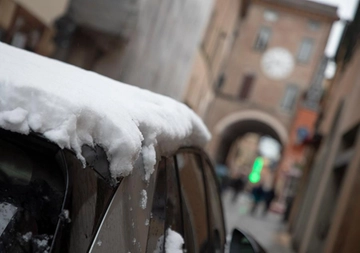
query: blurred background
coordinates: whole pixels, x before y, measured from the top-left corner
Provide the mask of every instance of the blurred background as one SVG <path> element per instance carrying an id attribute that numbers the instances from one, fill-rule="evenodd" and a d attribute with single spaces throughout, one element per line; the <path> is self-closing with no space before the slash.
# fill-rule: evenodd
<path id="1" fill-rule="evenodd" d="M 0 0 L 0 41 L 89 70 L 105 75 L 111 78 L 163 94 L 185 103 L 199 115 L 207 125 L 213 137 L 207 149 L 214 162 L 221 187 L 228 232 L 234 227 L 239 227 L 251 233 L 270 253 L 293 252 L 305 253 L 332 252 L 360 252 L 360 145 L 359 135 L 360 117 L 360 14 L 357 0 L 107 0 Z"/>

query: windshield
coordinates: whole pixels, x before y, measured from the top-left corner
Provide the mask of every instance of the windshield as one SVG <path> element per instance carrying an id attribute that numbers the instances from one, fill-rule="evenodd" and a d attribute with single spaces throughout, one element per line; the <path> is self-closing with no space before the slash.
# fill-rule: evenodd
<path id="1" fill-rule="evenodd" d="M 60 214 L 65 192 L 65 184 L 63 175 L 57 164 L 54 155 L 50 155 L 43 151 L 38 150 L 35 144 L 33 145 L 22 143 L 24 145 L 16 145 L 0 138 L 0 252 L 18 253 L 29 252 L 33 253 L 42 252 L 49 252 L 53 237 Z"/>

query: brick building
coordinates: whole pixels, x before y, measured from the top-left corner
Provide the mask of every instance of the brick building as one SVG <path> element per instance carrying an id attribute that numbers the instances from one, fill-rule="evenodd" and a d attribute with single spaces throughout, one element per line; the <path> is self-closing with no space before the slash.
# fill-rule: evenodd
<path id="1" fill-rule="evenodd" d="M 50 56 L 56 48 L 53 42 L 54 29 L 53 31 L 53 21 L 65 11 L 67 0 L 52 1 L 40 0 L 36 1 L 18 0 L 0 0 L 0 41 L 10 44 L 16 47 L 22 48 L 43 55 Z"/>
<path id="2" fill-rule="evenodd" d="M 321 143 L 314 158 L 313 163 L 309 164 L 309 171 L 304 175 L 300 189 L 305 194 L 299 194 L 296 198 L 291 222 L 293 247 L 300 253 L 324 252 L 328 253 L 343 252 L 360 252 L 359 242 L 360 232 L 358 225 L 360 218 L 359 190 L 360 148 L 359 134 L 360 124 L 360 115 L 358 111 L 360 98 L 360 49 L 359 45 L 360 37 L 360 8 L 358 8 L 353 22 L 347 26 L 336 55 L 337 69 L 324 103 L 322 108 L 323 114 L 318 124 L 317 131 L 319 136 L 323 136 Z"/>

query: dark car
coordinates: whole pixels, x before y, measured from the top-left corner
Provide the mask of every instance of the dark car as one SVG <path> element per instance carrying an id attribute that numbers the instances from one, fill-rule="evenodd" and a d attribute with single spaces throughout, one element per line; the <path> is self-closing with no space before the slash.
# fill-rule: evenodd
<path id="1" fill-rule="evenodd" d="M 108 163 L 102 149 L 84 149 L 89 162 L 86 169 L 71 151 L 62 149 L 40 136 L 34 134 L 27 136 L 3 130 L 0 130 L 0 217 L 1 221 L 0 234 L 0 252 L 153 252 L 160 249 L 167 249 L 171 253 L 171 246 L 166 236 L 170 230 L 180 234 L 184 241 L 183 249 L 187 252 L 225 252 L 226 238 L 223 213 L 217 181 L 211 163 L 204 152 L 196 148 L 182 148 L 172 155 L 159 158 L 155 171 L 156 175 L 148 183 L 143 180 L 144 172 L 142 161 L 138 161 L 132 175 L 124 178 L 115 185 L 109 176 Z M 253 239 L 245 234 L 235 230 L 229 252 L 263 252 Z M 141 203 L 146 193 L 146 204 Z M 163 244 L 159 249 L 159 242 Z M 141 191 L 147 189 L 145 194 Z"/>

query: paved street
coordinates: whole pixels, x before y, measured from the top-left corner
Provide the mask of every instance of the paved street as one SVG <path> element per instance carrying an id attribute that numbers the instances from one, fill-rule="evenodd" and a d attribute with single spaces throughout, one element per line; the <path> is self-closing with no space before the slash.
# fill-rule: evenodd
<path id="1" fill-rule="evenodd" d="M 231 203 L 232 191 L 225 191 L 222 196 L 223 198 L 224 211 L 228 232 L 231 232 L 234 227 L 237 227 L 248 232 L 270 253 L 293 253 L 289 246 L 290 242 L 290 236 L 286 233 L 286 229 L 281 220 L 281 216 L 273 213 L 269 213 L 265 216 L 262 215 L 262 210 L 263 206 L 259 206 L 257 212 L 253 217 L 249 212 L 251 205 L 251 198 L 248 194 L 239 195 L 235 203 Z"/>

